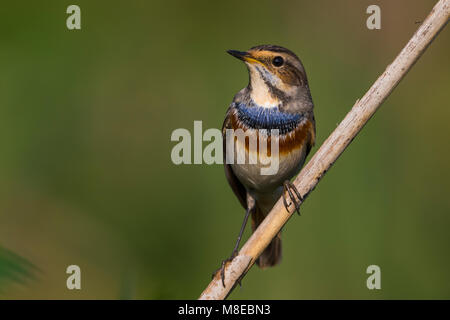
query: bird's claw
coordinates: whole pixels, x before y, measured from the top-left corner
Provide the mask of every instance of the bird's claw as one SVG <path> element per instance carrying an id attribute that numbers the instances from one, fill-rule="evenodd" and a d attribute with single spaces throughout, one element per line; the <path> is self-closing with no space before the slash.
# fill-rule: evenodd
<path id="1" fill-rule="evenodd" d="M 237 249 L 235 252 L 234 250 L 230 257 L 222 261 L 221 267 L 216 270 L 212 275 L 212 279 L 213 278 L 218 274 L 216 273 L 220 272 L 220 275 L 223 287 L 225 288 L 225 268 L 227 264 L 227 263 L 231 262 L 237 255 L 238 253 Z M 239 285 L 241 285 L 240 280 L 238 280 Z"/>
<path id="2" fill-rule="evenodd" d="M 286 193 L 288 194 L 292 202 L 295 206 L 296 212 L 297 210 L 298 215 L 300 215 L 300 205 L 303 200 L 302 196 L 301 195 L 295 186 L 288 180 L 286 181 L 285 181 L 283 185 L 284 189 L 283 198 L 283 202 L 287 211 L 289 211 L 289 207 L 291 204 L 287 202 L 287 198 Z M 296 198 L 294 195 L 295 192 Z"/>

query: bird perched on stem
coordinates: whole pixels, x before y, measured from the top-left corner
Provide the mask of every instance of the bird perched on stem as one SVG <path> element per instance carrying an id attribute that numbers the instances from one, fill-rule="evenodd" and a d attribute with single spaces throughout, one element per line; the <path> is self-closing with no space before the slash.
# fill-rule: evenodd
<path id="1" fill-rule="evenodd" d="M 244 62 L 249 72 L 249 84 L 236 94 L 227 112 L 222 130 L 224 139 L 224 156 L 233 148 L 236 153 L 242 152 L 249 158 L 256 155 L 258 159 L 271 154 L 270 148 L 265 155 L 261 154 L 262 147 L 249 148 L 249 142 L 240 143 L 233 139 L 233 144 L 227 143 L 225 138 L 228 130 L 243 130 L 248 139 L 258 136 L 258 142 L 262 142 L 260 133 L 264 130 L 267 142 L 276 138 L 269 132 L 277 128 L 278 158 L 278 170 L 272 174 L 261 174 L 262 160 L 255 163 L 224 162 L 226 177 L 233 191 L 246 211 L 236 244 L 230 258 L 222 262 L 221 275 L 224 286 L 224 265 L 233 259 L 237 254 L 241 238 L 250 214 L 251 216 L 253 233 L 282 195 L 287 210 L 292 203 L 298 212 L 302 197 L 290 180 L 294 176 L 299 172 L 315 141 L 315 123 L 313 111 L 313 104 L 304 67 L 298 57 L 291 51 L 283 47 L 272 45 L 260 45 L 243 52 L 229 49 L 228 53 Z M 262 268 L 273 266 L 281 261 L 281 234 L 279 233 L 262 253 L 256 262 Z"/>

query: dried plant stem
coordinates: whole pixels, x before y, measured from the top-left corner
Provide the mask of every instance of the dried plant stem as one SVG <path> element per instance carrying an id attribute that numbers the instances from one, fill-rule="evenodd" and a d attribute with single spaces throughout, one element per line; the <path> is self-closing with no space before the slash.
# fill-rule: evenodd
<path id="1" fill-rule="evenodd" d="M 450 11 L 450 0 L 439 0 L 429 15 L 393 62 L 375 82 L 362 98 L 356 102 L 352 109 L 297 176 L 294 183 L 300 193 L 305 197 L 312 191 L 323 176 L 364 126 L 405 75 L 423 53 L 429 45 L 448 22 Z M 201 295 L 199 299 L 225 299 L 237 283 L 251 267 L 257 258 L 281 229 L 295 210 L 292 205 L 287 212 L 280 198 L 269 214 L 244 245 L 237 256 L 225 269 L 225 288 L 218 273 Z"/>

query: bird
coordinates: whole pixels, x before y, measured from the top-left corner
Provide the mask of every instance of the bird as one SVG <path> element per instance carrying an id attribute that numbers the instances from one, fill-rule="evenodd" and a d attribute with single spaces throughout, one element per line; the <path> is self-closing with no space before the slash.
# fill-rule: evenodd
<path id="1" fill-rule="evenodd" d="M 295 53 L 279 45 L 258 45 L 246 51 L 228 50 L 229 54 L 245 63 L 249 74 L 249 84 L 235 95 L 226 113 L 222 128 L 224 164 L 226 178 L 234 193 L 246 212 L 236 243 L 230 257 L 222 262 L 221 270 L 222 282 L 224 286 L 224 266 L 238 254 L 239 245 L 249 217 L 251 215 L 251 225 L 253 233 L 281 196 L 287 211 L 290 205 L 294 204 L 296 210 L 300 215 L 299 206 L 303 198 L 290 180 L 300 171 L 308 154 L 315 143 L 316 129 L 313 109 L 314 107 L 304 66 Z M 271 137 L 269 130 L 278 129 L 278 156 L 279 166 L 276 173 L 267 175 L 261 174 L 262 163 L 240 163 L 236 161 L 225 161 L 228 148 L 234 148 L 235 153 L 242 152 L 248 157 L 260 154 L 261 148 L 249 149 L 249 143 L 234 142 L 231 146 L 226 141 L 227 130 L 237 130 L 242 129 L 249 137 L 256 137 L 263 129 L 268 141 Z M 282 259 L 281 230 L 255 262 L 262 269 L 277 265 Z"/>

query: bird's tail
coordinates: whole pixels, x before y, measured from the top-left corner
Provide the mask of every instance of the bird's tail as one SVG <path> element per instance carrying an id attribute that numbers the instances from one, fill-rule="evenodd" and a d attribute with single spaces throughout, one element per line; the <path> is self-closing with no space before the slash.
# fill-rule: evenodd
<path id="1" fill-rule="evenodd" d="M 281 230 L 277 235 L 271 242 L 268 247 L 264 250 L 256 262 L 259 267 L 263 269 L 267 267 L 271 267 L 276 265 L 281 262 L 282 253 Z M 256 205 L 255 209 L 252 213 L 252 231 L 254 232 L 262 221 L 264 220 L 265 216 L 261 209 Z"/>

